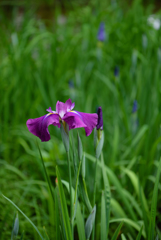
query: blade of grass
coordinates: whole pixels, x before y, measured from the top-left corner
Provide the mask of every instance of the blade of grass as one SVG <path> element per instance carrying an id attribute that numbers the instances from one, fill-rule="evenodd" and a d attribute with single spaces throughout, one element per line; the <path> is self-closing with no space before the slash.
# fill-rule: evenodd
<path id="1" fill-rule="evenodd" d="M 42 236 L 38 229 L 37 228 L 31 220 L 20 210 L 16 204 L 15 204 L 8 198 L 1 193 L 1 197 L 2 196 L 9 202 L 23 215 L 30 223 L 39 235 L 40 236 L 42 240 L 45 240 Z"/>
<path id="2" fill-rule="evenodd" d="M 53 200 L 53 202 L 55 202 L 54 195 L 52 188 L 50 179 L 47 173 L 47 172 L 43 159 L 39 146 L 37 141 L 37 145 L 39 152 L 43 167 L 46 179 L 47 180 L 48 186 L 50 190 L 51 195 Z"/>
<path id="3" fill-rule="evenodd" d="M 71 228 L 69 220 L 69 216 L 68 212 L 67 207 L 65 196 L 62 184 L 59 172 L 58 167 L 56 167 L 56 171 L 58 182 L 59 192 L 60 196 L 61 206 L 63 217 L 63 219 L 65 227 L 66 234 L 67 240 L 72 240 L 72 235 Z"/>
<path id="4" fill-rule="evenodd" d="M 79 240 L 83 240 L 87 239 L 85 237 L 85 227 L 83 217 L 81 211 L 81 209 L 79 201 L 77 199 L 77 203 L 75 203 L 76 207 L 75 205 L 76 209 L 75 208 L 76 213 L 76 218 L 77 228 L 78 230 Z M 66 187 L 69 193 L 69 183 L 63 180 L 62 182 Z M 72 195 L 74 199 L 74 194 L 76 197 L 76 192 L 72 187 L 72 190 L 73 194 Z"/>
<path id="5" fill-rule="evenodd" d="M 137 236 L 136 240 L 140 240 L 142 234 L 143 226 L 142 226 Z"/>
<path id="6" fill-rule="evenodd" d="M 114 235 L 113 235 L 111 240 L 116 240 L 118 238 L 121 228 L 123 224 L 123 222 L 121 222 L 114 233 Z"/>
<path id="7" fill-rule="evenodd" d="M 109 226 L 110 214 L 110 206 L 111 196 L 109 183 L 105 169 L 104 159 L 103 157 L 103 153 L 101 154 L 101 158 L 102 172 L 104 185 L 105 193 L 105 206 L 106 222 L 106 239 L 108 235 Z"/>
<path id="8" fill-rule="evenodd" d="M 140 184 L 139 183 L 139 187 L 140 199 L 142 212 L 144 223 L 146 235 L 147 238 L 148 234 L 148 230 L 149 228 L 148 219 L 148 211 L 149 213 L 148 207 L 147 205 L 145 196 L 142 188 Z"/>
<path id="9" fill-rule="evenodd" d="M 132 218 L 133 219 L 136 221 L 137 221 L 137 217 L 129 202 L 125 196 L 123 190 L 123 189 L 119 181 L 115 175 L 112 171 L 113 170 L 109 169 L 106 165 L 105 168 L 106 174 L 108 174 L 108 176 L 112 182 L 115 186 L 117 190 L 120 195 L 120 196 L 126 207 Z M 86 158 L 93 162 L 95 162 L 95 158 L 89 154 L 85 153 Z M 101 167 L 101 163 L 99 162 L 98 161 L 98 166 Z"/>
<path id="10" fill-rule="evenodd" d="M 105 196 L 104 191 L 102 191 L 101 204 L 101 240 L 106 240 L 107 238 L 106 239 L 107 234 L 106 223 L 106 215 L 105 200 Z"/>
<path id="11" fill-rule="evenodd" d="M 150 223 L 148 236 L 148 240 L 153 240 L 154 238 L 155 229 L 156 213 L 157 205 L 158 189 L 159 181 L 160 177 L 161 165 L 161 158 L 160 160 L 157 173 L 156 179 L 153 192 L 152 203 L 151 208 L 150 219 Z"/>
<path id="12" fill-rule="evenodd" d="M 140 225 L 134 221 L 130 219 L 126 218 L 116 218 L 118 219 L 114 219 L 110 220 L 110 223 L 117 222 L 123 222 L 127 224 L 132 227 L 138 231 L 140 231 Z M 142 235 L 145 239 L 146 235 L 144 229 L 142 232 Z"/>
<path id="13" fill-rule="evenodd" d="M 59 212 L 58 197 L 57 190 L 56 188 L 55 191 L 55 212 L 56 226 L 56 239 L 59 240 L 60 240 L 60 217 Z M 57 188 L 57 186 L 55 187 Z"/>

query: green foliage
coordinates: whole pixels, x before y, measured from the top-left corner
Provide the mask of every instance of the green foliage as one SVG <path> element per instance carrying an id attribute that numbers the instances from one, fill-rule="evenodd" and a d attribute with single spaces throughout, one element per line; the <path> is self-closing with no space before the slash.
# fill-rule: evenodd
<path id="1" fill-rule="evenodd" d="M 93 209 L 92 210 L 92 211 L 88 217 L 85 225 L 85 231 L 86 239 L 88 240 L 89 239 L 92 232 L 93 226 L 95 221 L 96 211 L 96 204 Z"/>
<path id="2" fill-rule="evenodd" d="M 160 82 L 161 68 L 161 29 L 156 30 L 148 19 L 153 12 L 152 5 L 144 7 L 142 1 L 134 0 L 129 7 L 127 1 L 90 1 L 88 5 L 81 3 L 81 7 L 72 1 L 65 2 L 63 10 L 57 4 L 53 10 L 51 0 L 46 3 L 50 8 L 50 14 L 43 19 L 43 14 L 28 3 L 20 8 L 15 4 L 8 16 L 5 10 L 0 10 L 1 25 L 0 30 L 0 134 L 0 190 L 5 195 L 0 195 L 0 231 L 2 240 L 11 238 L 13 228 L 12 221 L 16 207 L 19 212 L 19 232 L 16 239 L 73 239 L 73 233 L 70 229 L 70 222 L 74 227 L 74 239 L 85 240 L 85 224 L 92 209 L 93 195 L 96 137 L 93 145 L 93 136 L 86 137 L 83 130 L 79 129 L 78 146 L 77 148 L 77 131 L 69 131 L 70 140 L 65 147 L 70 146 L 70 157 L 72 180 L 73 214 L 72 219 L 69 218 L 70 196 L 64 186 L 66 181 L 69 190 L 66 153 L 61 138 L 60 129 L 54 126 L 50 126 L 51 140 L 45 143 L 38 142 L 41 150 L 41 156 L 35 143 L 36 137 L 29 133 L 25 124 L 27 119 L 40 117 L 46 114 L 45 109 L 50 106 L 54 111 L 57 100 L 65 101 L 69 98 L 75 102 L 75 109 L 84 112 L 95 112 L 97 106 L 101 106 L 103 110 L 104 130 L 104 139 L 103 156 L 101 153 L 103 141 L 97 150 L 97 158 L 100 154 L 97 166 L 96 197 L 95 201 L 97 208 L 95 223 L 95 239 L 117 239 L 118 234 L 123 239 L 159 239 L 161 232 L 159 227 L 161 223 L 161 218 L 159 213 L 161 205 L 160 165 L 159 161 L 161 149 L 160 125 L 161 121 L 161 86 Z M 98 42 L 97 35 L 100 22 L 105 22 L 106 38 L 104 42 Z M 134 100 L 138 101 L 138 110 L 132 114 L 132 110 Z M 116 66 L 120 69 L 117 75 L 113 73 Z M 160 11 L 153 17 L 160 18 Z M 54 184 L 57 177 L 58 183 Z"/>
<path id="3" fill-rule="evenodd" d="M 14 218 L 12 230 L 11 239 L 12 240 L 16 239 L 17 235 L 18 235 L 19 227 L 19 223 L 18 212 Z"/>
<path id="4" fill-rule="evenodd" d="M 58 168 L 56 169 L 57 173 L 58 185 L 60 198 L 61 206 L 62 213 L 63 217 L 64 227 L 65 225 L 65 231 L 66 239 L 68 240 L 72 239 L 71 227 L 70 226 L 69 217 L 67 208 L 66 201 L 62 185 L 60 175 L 58 169 Z"/>

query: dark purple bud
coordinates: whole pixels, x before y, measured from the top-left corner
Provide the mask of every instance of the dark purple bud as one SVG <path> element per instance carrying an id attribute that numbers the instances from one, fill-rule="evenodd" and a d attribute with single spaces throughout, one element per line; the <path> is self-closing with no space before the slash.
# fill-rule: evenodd
<path id="1" fill-rule="evenodd" d="M 115 66 L 114 72 L 114 76 L 117 77 L 119 76 L 119 67 L 117 66 Z"/>
<path id="2" fill-rule="evenodd" d="M 98 120 L 96 128 L 98 129 L 96 130 L 100 129 L 103 130 L 103 122 L 102 109 L 100 106 L 97 111 L 98 116 Z"/>
<path id="3" fill-rule="evenodd" d="M 137 100 L 134 100 L 133 104 L 132 113 L 135 113 L 138 109 L 138 107 Z"/>
<path id="4" fill-rule="evenodd" d="M 102 22 L 101 21 L 98 32 L 97 37 L 98 40 L 103 42 L 103 40 L 104 42 L 106 37 L 105 30 L 105 24 Z"/>

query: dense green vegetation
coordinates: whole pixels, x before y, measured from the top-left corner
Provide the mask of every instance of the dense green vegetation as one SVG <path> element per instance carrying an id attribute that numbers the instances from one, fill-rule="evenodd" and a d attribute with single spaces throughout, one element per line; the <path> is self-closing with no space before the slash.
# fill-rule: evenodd
<path id="1" fill-rule="evenodd" d="M 110 214 L 108 239 L 112 239 L 119 223 L 123 223 L 118 231 L 119 239 L 140 239 L 138 233 L 143 225 L 141 239 L 161 239 L 161 218 L 159 212 L 161 208 L 161 185 L 158 184 L 160 167 L 159 167 L 161 144 L 160 126 L 161 120 L 161 77 L 161 29 L 157 30 L 147 21 L 153 10 L 151 5 L 144 8 L 140 1 L 135 0 L 130 7 L 125 4 L 116 4 L 116 1 L 104 1 L 100 4 L 93 2 L 91 4 L 79 7 L 75 4 L 64 13 L 59 8 L 55 9 L 48 19 L 41 19 L 37 12 L 27 7 L 20 11 L 18 7 L 13 8 L 10 20 L 1 9 L 0 16 L 0 155 L 0 191 L 21 209 L 37 227 L 42 234 L 44 225 L 50 239 L 65 239 L 60 238 L 57 224 L 62 221 L 58 213 L 59 199 L 53 204 L 36 141 L 37 140 L 56 195 L 58 188 L 54 180 L 58 178 L 60 193 L 61 185 L 58 177 L 68 182 L 67 160 L 59 129 L 50 125 L 51 141 L 43 143 L 29 132 L 26 126 L 27 119 L 40 117 L 46 114 L 46 108 L 51 107 L 54 111 L 57 100 L 65 102 L 69 97 L 74 101 L 76 110 L 89 113 L 96 112 L 97 106 L 102 106 L 103 112 L 105 141 L 103 151 L 106 168 L 102 167 L 103 161 L 100 156 L 97 168 L 96 211 L 95 239 L 107 239 L 103 234 L 105 230 L 103 214 L 106 210 L 103 208 L 105 199 L 104 194 L 110 194 Z M 85 155 L 85 180 L 90 201 L 92 205 L 93 194 L 95 153 L 93 143 L 93 133 L 87 138 L 84 133 L 84 129 L 78 129 L 82 142 Z M 9 239 L 11 235 L 13 220 L 16 209 L 0 194 L 0 240 Z M 40 239 L 39 235 L 23 215 L 19 213 L 20 230 L 19 230 L 18 240 L 24 230 L 24 239 Z M 102 42 L 98 42 L 97 35 L 101 21 L 105 24 L 106 39 Z M 79 207 L 85 222 L 89 215 L 88 210 L 79 197 Z M 73 141 L 76 157 L 77 155 L 77 130 L 70 131 Z M 76 216 L 74 232 L 76 239 L 81 239 L 77 228 L 78 220 Z M 69 209 L 70 198 L 66 186 L 63 185 L 67 203 Z M 75 185 L 76 175 L 72 166 L 73 188 Z M 137 111 L 132 112 L 134 100 L 137 100 Z M 71 150 L 71 159 L 73 159 L 73 150 Z M 59 172 L 55 172 L 58 165 Z M 109 180 L 109 187 L 105 185 Z M 156 16 L 160 17 L 159 11 Z"/>

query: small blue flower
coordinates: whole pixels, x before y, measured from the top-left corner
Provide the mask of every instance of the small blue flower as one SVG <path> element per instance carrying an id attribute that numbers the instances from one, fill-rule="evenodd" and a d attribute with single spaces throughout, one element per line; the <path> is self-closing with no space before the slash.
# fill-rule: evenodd
<path id="1" fill-rule="evenodd" d="M 114 76 L 117 77 L 119 76 L 119 67 L 117 66 L 115 66 L 114 72 Z"/>
<path id="2" fill-rule="evenodd" d="M 97 36 L 97 39 L 102 42 L 104 42 L 106 37 L 105 30 L 105 26 L 104 22 L 101 22 L 99 28 Z"/>
<path id="3" fill-rule="evenodd" d="M 73 89 L 74 87 L 74 83 L 72 79 L 68 81 L 68 85 L 70 89 Z"/>
<path id="4" fill-rule="evenodd" d="M 132 113 L 135 113 L 138 109 L 138 107 L 137 100 L 134 100 L 133 104 Z"/>

